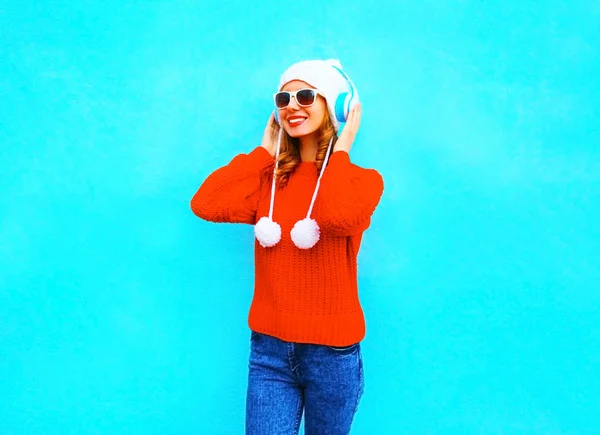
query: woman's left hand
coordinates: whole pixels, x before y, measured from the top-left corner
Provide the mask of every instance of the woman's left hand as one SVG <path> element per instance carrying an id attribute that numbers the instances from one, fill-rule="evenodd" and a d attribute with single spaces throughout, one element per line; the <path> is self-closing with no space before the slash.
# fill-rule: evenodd
<path id="1" fill-rule="evenodd" d="M 344 127 L 343 130 L 334 147 L 333 152 L 338 151 L 345 151 L 349 153 L 355 139 L 357 132 L 359 128 L 362 110 L 361 104 L 359 103 L 351 109 Z"/>

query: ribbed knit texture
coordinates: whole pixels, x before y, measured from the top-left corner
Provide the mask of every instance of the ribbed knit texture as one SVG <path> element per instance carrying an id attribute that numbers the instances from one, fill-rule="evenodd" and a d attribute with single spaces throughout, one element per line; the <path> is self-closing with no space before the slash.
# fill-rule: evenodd
<path id="1" fill-rule="evenodd" d="M 339 346 L 345 346 L 361 341 L 365 335 L 365 320 L 359 299 L 357 283 L 357 258 L 363 233 L 370 225 L 371 217 L 379 202 L 383 191 L 383 179 L 376 170 L 362 168 L 351 163 L 349 155 L 345 150 L 332 153 L 324 173 L 311 217 L 318 222 L 321 232 L 320 239 L 312 249 L 300 249 L 293 244 L 289 233 L 296 222 L 306 217 L 317 181 L 318 171 L 314 163 L 304 162 L 297 166 L 286 187 L 276 189 L 273 218 L 282 228 L 282 240 L 274 247 L 264 248 L 255 239 L 255 288 L 248 319 L 249 328 L 288 341 Z M 268 216 L 274 158 L 260 145 L 248 154 L 237 155 L 228 165 L 216 170 L 205 180 L 191 200 L 191 208 L 197 216 L 208 221 L 254 224 L 263 216 Z"/>

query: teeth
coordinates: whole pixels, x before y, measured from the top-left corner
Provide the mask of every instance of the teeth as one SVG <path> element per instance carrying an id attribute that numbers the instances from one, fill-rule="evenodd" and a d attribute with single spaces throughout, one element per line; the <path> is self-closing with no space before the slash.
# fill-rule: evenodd
<path id="1" fill-rule="evenodd" d="M 288 121 L 290 124 L 294 124 L 299 123 L 303 121 L 304 121 L 305 118 L 291 118 L 293 119 L 289 119 Z"/>

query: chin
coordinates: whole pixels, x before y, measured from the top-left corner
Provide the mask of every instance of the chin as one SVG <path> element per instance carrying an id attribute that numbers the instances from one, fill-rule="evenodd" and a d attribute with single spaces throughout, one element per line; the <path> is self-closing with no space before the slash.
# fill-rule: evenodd
<path id="1" fill-rule="evenodd" d="M 285 129 L 289 136 L 293 138 L 298 138 L 310 135 L 317 131 L 319 127 L 313 128 L 309 127 L 311 126 L 305 126 L 307 127 L 301 126 L 304 128 L 289 128 L 289 126 Z"/>
<path id="2" fill-rule="evenodd" d="M 301 132 L 292 132 L 288 131 L 289 136 L 293 138 L 297 138 L 307 135 Z"/>

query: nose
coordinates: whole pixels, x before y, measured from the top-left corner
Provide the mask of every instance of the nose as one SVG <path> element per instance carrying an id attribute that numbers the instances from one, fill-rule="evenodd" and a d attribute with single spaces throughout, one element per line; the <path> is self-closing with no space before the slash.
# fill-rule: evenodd
<path id="1" fill-rule="evenodd" d="M 297 104 L 296 97 L 294 96 L 292 96 L 288 105 L 288 108 L 294 110 L 299 110 L 300 108 L 301 107 Z"/>

